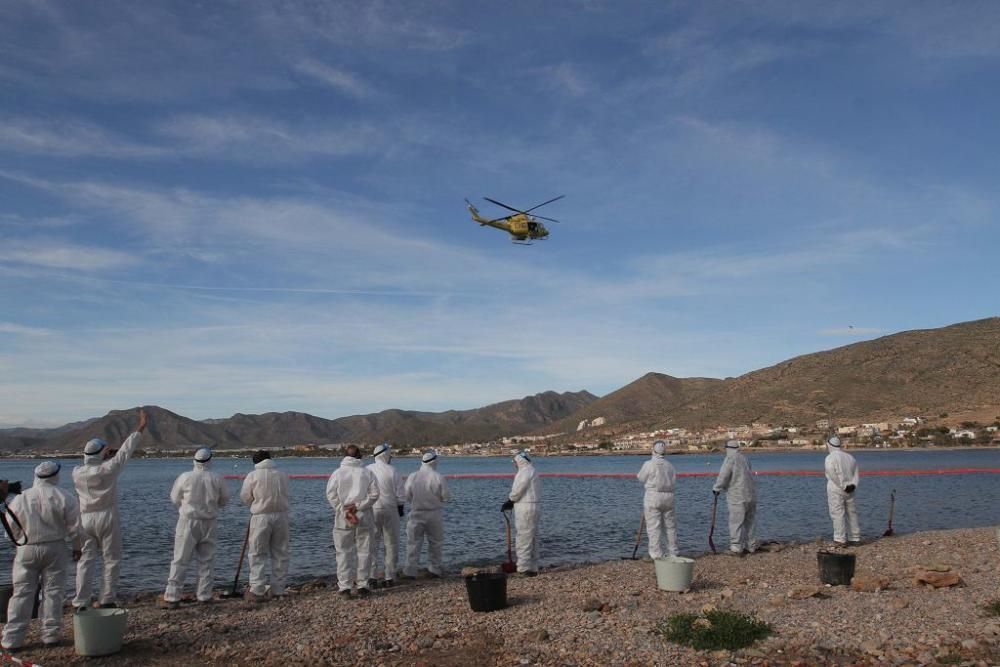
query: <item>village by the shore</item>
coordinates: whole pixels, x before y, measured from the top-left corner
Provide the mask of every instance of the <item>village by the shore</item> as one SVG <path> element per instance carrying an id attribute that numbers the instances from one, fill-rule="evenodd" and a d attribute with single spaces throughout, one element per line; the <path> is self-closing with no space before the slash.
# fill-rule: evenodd
<path id="1" fill-rule="evenodd" d="M 512 576 L 508 582 L 508 608 L 488 613 L 471 612 L 462 578 L 425 579 L 379 592 L 365 601 L 338 598 L 329 578 L 301 584 L 288 598 L 250 605 L 238 600 L 186 604 L 174 612 L 157 609 L 155 594 L 143 594 L 129 602 L 129 627 L 123 652 L 100 661 L 109 666 L 200 664 L 257 665 L 361 665 L 397 666 L 540 665 L 592 666 L 603 665 L 779 666 L 850 665 L 958 665 L 984 667 L 1000 664 L 1000 619 L 996 614 L 1000 558 L 995 528 L 982 528 L 917 533 L 871 540 L 854 549 L 858 566 L 851 586 L 826 586 L 819 581 L 816 555 L 823 543 L 771 544 L 752 556 L 705 555 L 696 560 L 694 580 L 688 592 L 673 593 L 657 590 L 652 562 L 625 559 L 590 565 L 548 569 L 534 579 Z M 661 633 L 661 624 L 674 613 L 702 613 L 718 609 L 750 614 L 771 626 L 771 636 L 741 650 L 698 651 L 669 642 Z M 41 649 L 35 627 L 21 656 L 42 664 L 92 664 L 92 659 L 75 657 L 72 645 Z"/>
<path id="2" fill-rule="evenodd" d="M 515 449 L 527 449 L 537 456 L 590 456 L 647 454 L 656 440 L 667 442 L 669 454 L 704 453 L 720 450 L 726 441 L 736 439 L 748 450 L 770 451 L 823 450 L 825 437 L 835 432 L 849 449 L 916 449 L 984 447 L 1000 447 L 1000 415 L 988 424 L 977 421 L 956 421 L 943 414 L 938 416 L 909 416 L 887 421 L 840 425 L 828 419 L 821 419 L 809 424 L 773 424 L 761 422 L 714 426 L 702 429 L 679 427 L 641 431 L 610 429 L 604 416 L 581 421 L 574 433 L 508 436 L 487 441 L 412 446 L 394 445 L 394 455 L 398 457 L 417 456 L 431 446 L 442 456 L 508 456 Z M 332 443 L 289 443 L 267 448 L 279 456 L 320 457 L 340 457 L 350 444 L 358 445 L 363 451 L 372 447 L 371 443 L 355 442 Z M 20 452 L 0 452 L 0 457 L 33 458 L 80 458 L 81 452 L 75 449 L 70 451 Z M 136 453 L 136 458 L 165 458 L 190 455 L 187 449 L 144 447 Z M 261 448 L 255 447 L 217 449 L 216 456 L 245 457 Z"/>

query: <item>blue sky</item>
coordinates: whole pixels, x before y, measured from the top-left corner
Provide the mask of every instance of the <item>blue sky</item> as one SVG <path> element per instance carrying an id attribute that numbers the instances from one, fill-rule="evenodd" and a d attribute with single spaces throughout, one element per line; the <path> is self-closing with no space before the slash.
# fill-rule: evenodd
<path id="1" fill-rule="evenodd" d="M 995 3 L 627 2 L 55 2 L 10 0 L 0 4 L 0 426 L 57 424 L 139 404 L 157 404 L 195 418 L 292 409 L 330 417 L 395 408 L 435 410 L 469 408 L 551 389 L 606 393 L 651 370 L 679 376 L 734 376 L 798 355 L 902 330 L 934 327 L 998 314 L 1000 121 L 1000 5 Z M 498 215 L 483 195 L 526 207 L 560 194 L 567 197 L 539 212 L 560 219 L 546 242 L 523 248 L 467 219 L 463 197 Z"/>

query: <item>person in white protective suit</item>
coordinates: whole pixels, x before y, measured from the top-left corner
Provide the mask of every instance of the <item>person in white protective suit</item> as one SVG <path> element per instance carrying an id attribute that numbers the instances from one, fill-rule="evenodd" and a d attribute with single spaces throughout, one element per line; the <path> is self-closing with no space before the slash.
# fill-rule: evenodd
<path id="1" fill-rule="evenodd" d="M 425 536 L 428 544 L 428 573 L 435 578 L 442 576 L 442 550 L 444 537 L 443 526 L 443 504 L 449 500 L 449 494 L 445 478 L 437 471 L 438 455 L 433 449 L 423 453 L 421 466 L 418 471 L 408 476 L 405 485 L 405 499 L 410 505 L 410 513 L 407 525 L 407 560 L 404 574 L 404 578 L 413 579 L 417 575 L 419 556 Z"/>
<path id="2" fill-rule="evenodd" d="M 226 483 L 222 476 L 211 471 L 212 450 L 203 447 L 195 453 L 193 470 L 181 474 L 176 480 L 171 491 L 171 503 L 180 510 L 176 527 L 173 558 L 163 600 L 165 608 L 174 609 L 180 604 L 187 569 L 193 556 L 199 561 L 197 590 L 196 594 L 198 602 L 207 603 L 212 602 L 213 571 L 216 546 L 216 522 L 219 514 L 228 501 L 229 495 Z"/>
<path id="3" fill-rule="evenodd" d="M 369 583 L 371 560 L 370 544 L 372 525 L 372 509 L 379 496 L 379 488 L 374 473 L 362 466 L 360 449 L 352 444 L 347 449 L 339 468 L 330 476 L 326 489 L 327 499 L 334 512 L 333 540 L 336 552 L 337 574 L 339 593 L 342 597 L 350 597 L 352 588 L 356 587 L 358 597 L 365 597 L 370 594 Z"/>
<path id="4" fill-rule="evenodd" d="M 81 532 L 83 543 L 82 555 L 77 564 L 76 593 L 72 605 L 78 608 L 90 605 L 98 555 L 102 557 L 104 574 L 99 601 L 101 608 L 116 607 L 122 552 L 122 542 L 118 501 L 118 478 L 139 444 L 147 425 L 147 415 L 140 409 L 138 427 L 115 453 L 103 439 L 96 438 L 87 442 L 84 449 L 84 464 L 74 468 L 72 475 L 74 486 L 79 497 Z"/>
<path id="5" fill-rule="evenodd" d="M 366 466 L 376 477 L 379 489 L 379 496 L 373 508 L 373 529 L 371 538 L 370 557 L 373 578 L 376 570 L 378 548 L 381 544 L 384 549 L 384 575 L 381 585 L 388 587 L 393 586 L 397 568 L 400 519 L 404 514 L 405 484 L 402 474 L 391 463 L 392 457 L 391 448 L 388 443 L 383 443 L 374 450 L 375 462 Z"/>
<path id="6" fill-rule="evenodd" d="M 514 456 L 513 461 L 517 470 L 508 499 L 502 506 L 502 511 L 514 509 L 516 534 L 515 543 L 517 558 L 517 572 L 532 577 L 538 575 L 539 561 L 539 543 L 538 528 L 541 512 L 541 481 L 526 451 L 521 451 Z"/>
<path id="7" fill-rule="evenodd" d="M 12 570 L 13 593 L 8 605 L 7 622 L 3 629 L 2 648 L 15 651 L 23 646 L 40 582 L 44 585 L 41 615 L 41 637 L 45 646 L 55 646 L 61 641 L 68 551 L 66 540 L 71 540 L 74 560 L 80 558 L 79 513 L 77 501 L 72 495 L 58 487 L 60 464 L 46 460 L 35 468 L 33 486 L 14 498 L 7 507 L 18 519 L 10 522 L 13 535 L 21 546 L 17 547 Z"/>
<path id="8" fill-rule="evenodd" d="M 833 523 L 834 541 L 838 546 L 844 546 L 848 543 L 858 544 L 861 538 L 859 522 L 855 504 L 855 491 L 859 483 L 859 470 L 855 458 L 843 450 L 840 438 L 834 435 L 826 439 L 829 452 L 825 460 L 825 472 L 827 480 L 827 493 L 829 512 Z"/>
<path id="9" fill-rule="evenodd" d="M 645 486 L 644 503 L 644 514 L 649 545 L 649 555 L 653 559 L 677 555 L 676 524 L 674 495 L 676 479 L 674 467 L 665 459 L 666 443 L 659 439 L 653 446 L 651 459 L 643 464 L 637 477 Z M 666 535 L 666 548 L 664 548 L 664 531 Z"/>
<path id="10" fill-rule="evenodd" d="M 722 492 L 726 492 L 729 517 L 730 553 L 737 555 L 756 552 L 758 546 L 754 538 L 756 518 L 756 492 L 752 469 L 745 455 L 740 452 L 740 442 L 732 439 L 725 444 L 725 459 L 713 488 L 713 493 L 717 496 Z"/>
<path id="11" fill-rule="evenodd" d="M 255 467 L 245 478 L 241 488 L 240 497 L 243 503 L 250 505 L 251 514 L 248 537 L 249 578 L 250 586 L 245 598 L 252 603 L 268 594 L 273 597 L 285 596 L 285 582 L 289 564 L 288 475 L 275 467 L 268 451 L 259 449 L 252 457 Z M 270 587 L 267 582 L 267 568 L 269 560 L 271 568 Z"/>

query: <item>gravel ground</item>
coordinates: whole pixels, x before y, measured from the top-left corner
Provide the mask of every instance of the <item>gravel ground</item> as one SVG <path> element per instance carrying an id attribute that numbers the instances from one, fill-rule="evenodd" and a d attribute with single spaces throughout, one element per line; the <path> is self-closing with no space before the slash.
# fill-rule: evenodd
<path id="1" fill-rule="evenodd" d="M 144 665 L 209 664 L 242 665 L 592 665 L 935 665 L 1000 665 L 1000 618 L 987 616 L 982 604 L 1000 598 L 998 546 L 994 529 L 962 529 L 883 538 L 857 548 L 857 577 L 888 589 L 871 592 L 819 585 L 815 545 L 773 545 L 771 551 L 742 558 L 720 555 L 699 557 L 691 590 L 682 594 L 657 591 L 652 562 L 620 560 L 587 566 L 547 569 L 537 578 L 510 577 L 508 584 L 508 609 L 491 613 L 471 613 L 461 577 L 418 581 L 376 593 L 367 600 L 341 600 L 327 581 L 311 582 L 286 598 L 250 606 L 236 599 L 210 605 L 186 604 L 176 611 L 158 610 L 154 594 L 141 596 L 130 605 L 129 632 L 122 653 L 99 661 L 75 657 L 71 644 L 51 649 L 40 648 L 35 623 L 22 656 L 46 665 L 69 664 Z M 670 644 L 654 631 L 656 624 L 675 611 L 699 612 L 707 605 L 753 613 L 774 626 L 774 636 L 742 651 L 701 652 Z M 964 585 L 940 588 L 914 583 L 914 565 L 960 575 Z M 73 622 L 67 613 L 67 636 Z"/>

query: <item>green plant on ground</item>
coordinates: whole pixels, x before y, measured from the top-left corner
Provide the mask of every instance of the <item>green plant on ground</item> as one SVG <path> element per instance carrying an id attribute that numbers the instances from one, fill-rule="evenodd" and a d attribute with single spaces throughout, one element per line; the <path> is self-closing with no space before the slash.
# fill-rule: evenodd
<path id="1" fill-rule="evenodd" d="M 681 613 L 672 615 L 660 623 L 657 629 L 667 640 L 699 650 L 717 650 L 722 649 L 735 650 L 749 646 L 755 642 L 772 634 L 771 626 L 752 616 L 724 610 L 712 610 L 703 615 Z"/>
<path id="2" fill-rule="evenodd" d="M 962 656 L 958 654 L 951 654 L 944 656 L 937 659 L 940 664 L 948 665 L 955 664 L 960 664 L 963 660 Z"/>
<path id="3" fill-rule="evenodd" d="M 983 606 L 984 611 L 991 616 L 1000 616 L 1000 599 L 996 599 L 989 602 Z"/>

